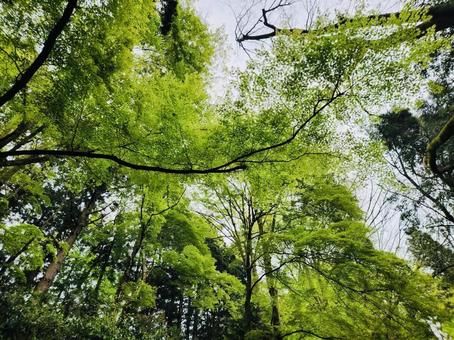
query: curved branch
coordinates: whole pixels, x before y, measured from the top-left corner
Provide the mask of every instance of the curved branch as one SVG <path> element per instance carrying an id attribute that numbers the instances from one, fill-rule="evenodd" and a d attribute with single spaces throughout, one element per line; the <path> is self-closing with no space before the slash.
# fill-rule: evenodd
<path id="1" fill-rule="evenodd" d="M 124 160 L 114 155 L 96 153 L 89 151 L 54 150 L 44 150 L 37 149 L 33 150 L 21 150 L 0 152 L 0 159 L 5 159 L 10 156 L 22 156 L 26 155 L 31 156 L 50 156 L 60 158 L 68 158 L 72 157 L 79 158 L 86 158 L 110 160 L 122 166 L 137 170 L 174 174 L 196 174 L 219 173 L 227 173 L 246 169 L 245 165 L 241 164 L 230 167 L 228 166 L 232 164 L 227 164 L 216 167 L 205 169 L 178 169 L 166 168 L 158 166 L 153 166 L 137 164 Z M 11 161 L 3 161 L 0 166 L 16 166 L 18 160 L 13 160 Z M 28 159 L 23 159 L 24 163 L 21 165 L 25 165 Z M 36 162 L 36 158 L 32 158 L 33 162 Z"/>
<path id="2" fill-rule="evenodd" d="M 450 139 L 454 134 L 454 113 L 446 124 L 442 128 L 434 138 L 428 143 L 424 157 L 424 162 L 425 166 L 429 168 L 432 172 L 445 182 L 446 184 L 452 188 L 454 188 L 454 180 L 451 178 L 445 176 L 442 170 L 438 167 L 436 162 L 438 149 Z"/>
<path id="3" fill-rule="evenodd" d="M 281 335 L 282 338 L 285 337 L 289 336 L 294 334 L 301 333 L 313 336 L 320 339 L 333 339 L 331 340 L 339 339 L 343 339 L 343 338 L 327 336 L 322 336 L 311 331 L 310 331 L 303 329 L 297 329 L 299 330 L 292 331 Z"/>
<path id="4" fill-rule="evenodd" d="M 269 275 L 279 270 L 288 264 L 296 262 L 299 258 L 298 256 L 296 257 L 291 258 L 288 260 L 284 261 L 276 267 L 264 273 L 255 280 L 251 286 L 251 290 L 253 290 L 256 285 L 264 278 Z"/>
<path id="5" fill-rule="evenodd" d="M 47 156 L 61 158 L 67 158 L 74 157 L 110 160 L 122 166 L 137 170 L 174 174 L 197 174 L 220 173 L 228 173 L 247 169 L 246 163 L 252 156 L 290 144 L 309 123 L 328 106 L 334 101 L 345 94 L 345 92 L 335 93 L 338 91 L 339 81 L 333 89 L 331 98 L 327 99 L 325 103 L 319 107 L 319 105 L 323 100 L 319 99 L 315 105 L 312 114 L 298 127 L 293 132 L 289 137 L 281 142 L 252 150 L 245 153 L 221 165 L 205 169 L 192 169 L 194 168 L 178 169 L 166 168 L 158 166 L 153 166 L 133 163 L 122 159 L 114 155 L 97 153 L 93 151 L 52 150 L 39 149 L 29 150 L 12 150 L 0 152 L 0 168 L 5 167 L 18 165 L 18 161 L 22 166 L 27 164 L 28 159 L 7 160 L 7 157 L 20 156 L 39 156 L 34 158 L 30 158 L 30 163 L 37 163 L 40 156 Z"/>
<path id="6" fill-rule="evenodd" d="M 77 5 L 77 0 L 69 0 L 62 15 L 50 32 L 44 44 L 43 48 L 31 65 L 27 68 L 15 82 L 9 90 L 0 97 L 0 107 L 13 98 L 20 91 L 26 86 L 33 76 L 45 62 L 49 56 L 58 38 L 69 21 L 75 10 Z"/>
<path id="7" fill-rule="evenodd" d="M 268 9 L 262 8 L 262 17 L 256 21 L 256 22 L 246 33 L 242 33 L 240 29 L 236 30 L 241 33 L 241 35 L 237 35 L 236 39 L 238 43 L 242 44 L 241 43 L 247 40 L 264 40 L 275 36 L 279 30 L 275 25 L 269 23 L 268 19 L 267 14 L 276 10 L 280 8 L 286 7 L 292 5 L 292 2 L 280 0 L 277 4 L 273 3 Z M 264 26 L 269 28 L 273 31 L 263 34 L 254 34 L 253 31 L 262 22 Z M 238 22 L 237 27 L 239 26 L 240 22 Z"/>
<path id="8" fill-rule="evenodd" d="M 239 162 L 243 163 L 247 161 L 251 157 L 257 154 L 261 153 L 284 146 L 290 144 L 309 123 L 319 114 L 327 107 L 338 98 L 346 94 L 343 92 L 336 94 L 339 86 L 339 80 L 338 82 L 333 90 L 332 96 L 320 107 L 317 106 L 323 101 L 319 99 L 314 107 L 312 114 L 298 127 L 294 131 L 288 138 L 281 142 L 247 152 L 222 165 L 222 167 L 226 167 Z"/>

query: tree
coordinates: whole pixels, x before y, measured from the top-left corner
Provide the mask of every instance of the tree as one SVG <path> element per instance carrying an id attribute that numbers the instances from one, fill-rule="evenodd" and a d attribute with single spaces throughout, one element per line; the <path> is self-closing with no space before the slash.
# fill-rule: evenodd
<path id="1" fill-rule="evenodd" d="M 375 250 L 368 237 L 369 229 L 361 223 L 362 213 L 350 192 L 344 187 L 323 177 L 318 180 L 313 178 L 308 179 L 311 183 L 300 180 L 292 192 L 282 190 L 277 196 L 275 191 L 269 194 L 270 186 L 262 187 L 253 184 L 239 183 L 232 179 L 229 183 L 208 189 L 201 214 L 216 227 L 220 236 L 232 245 L 236 255 L 242 259 L 245 286 L 243 316 L 245 336 L 249 338 L 269 338 L 278 339 L 299 334 L 307 334 L 323 338 L 382 337 L 389 335 L 421 338 L 433 336 L 426 317 L 438 315 L 441 322 L 446 320 L 446 313 L 431 301 L 439 294 L 435 282 L 423 273 L 411 270 L 405 262 L 390 254 Z"/>
<path id="2" fill-rule="evenodd" d="M 319 21 L 315 26 L 302 29 L 294 28 L 286 29 L 277 27 L 268 21 L 267 15 L 271 13 L 292 5 L 292 2 L 279 0 L 271 3 L 267 9 L 263 8 L 261 17 L 249 29 L 240 26 L 249 24 L 241 22 L 250 17 L 246 13 L 239 18 L 237 28 L 237 41 L 241 44 L 249 40 L 257 41 L 281 36 L 304 35 L 314 34 L 320 36 L 332 35 L 337 36 L 344 26 L 353 32 L 361 32 L 361 22 L 366 23 L 370 29 L 378 27 L 394 27 L 394 31 L 387 37 L 383 38 L 378 37 L 373 34 L 369 35 L 364 34 L 362 39 L 370 40 L 384 43 L 391 40 L 395 36 L 401 36 L 396 42 L 404 45 L 408 41 L 405 37 L 418 40 L 418 38 L 423 37 L 432 30 L 450 36 L 450 31 L 454 26 L 454 6 L 450 1 L 445 2 L 432 1 L 428 4 L 424 3 L 417 8 L 404 7 L 401 12 L 393 13 L 376 14 L 368 16 L 362 13 L 358 13 L 351 17 L 339 15 L 335 23 Z M 454 116 L 450 113 L 438 130 L 427 143 L 424 159 L 424 165 L 451 187 L 451 191 L 454 186 L 454 182 L 446 173 L 450 168 L 439 168 L 437 164 L 437 152 L 454 134 Z M 262 34 L 260 30 L 262 25 L 273 31 Z M 417 35 L 407 35 L 408 28 L 408 24 L 412 26 L 411 31 Z M 400 25 L 398 21 L 404 19 L 407 25 Z M 358 40 L 351 43 L 359 44 Z"/>
<path id="3" fill-rule="evenodd" d="M 0 149 L 0 335 L 6 338 L 145 339 L 168 338 L 295 338 L 306 336 L 326 338 L 431 337 L 438 322 L 448 329 L 449 270 L 433 277 L 409 266 L 406 261 L 374 249 L 353 192 L 367 173 L 380 168 L 381 144 L 357 133 L 362 125 L 370 123 L 364 112 L 384 103 L 407 105 L 409 96 L 419 92 L 426 80 L 423 75 L 432 56 L 446 46 L 446 37 L 434 35 L 434 29 L 416 30 L 425 13 L 411 9 L 397 18 L 359 18 L 305 34 L 277 35 L 271 49 L 262 52 L 233 83 L 224 101 L 214 104 L 209 101 L 206 79 L 215 39 L 188 4 L 175 1 L 45 1 L 24 0 L 0 2 Z M 451 256 L 446 247 L 427 256 L 434 243 L 424 234 L 415 234 L 413 247 L 420 250 L 419 264 L 426 267 Z M 450 144 L 440 140 L 435 149 L 437 170 L 444 168 L 444 151 Z M 447 185 L 445 172 L 436 185 Z M 369 37 L 381 25 L 377 39 Z"/>
<path id="4" fill-rule="evenodd" d="M 397 110 L 383 116 L 377 128 L 378 136 L 384 140 L 389 151 L 389 163 L 395 170 L 397 174 L 397 180 L 410 189 L 402 194 L 396 193 L 395 197 L 409 203 L 402 206 L 402 219 L 407 220 L 410 238 L 415 237 L 413 250 L 425 234 L 424 229 L 431 232 L 440 243 L 452 248 L 452 242 L 451 227 L 454 221 L 452 213 L 452 188 L 451 183 L 453 174 L 452 169 L 452 140 L 445 140 L 437 145 L 438 157 L 431 158 L 437 168 L 434 172 L 433 166 L 427 165 L 427 154 L 440 132 L 444 131 L 450 120 L 452 103 L 451 86 L 446 80 L 452 71 L 451 53 L 439 55 L 437 64 L 430 72 L 436 76 L 437 81 L 430 81 L 431 98 L 425 102 L 420 102 L 418 112 L 412 113 L 407 110 Z M 423 218 L 418 218 L 418 211 L 424 211 Z"/>
<path id="5" fill-rule="evenodd" d="M 45 39 L 43 50 L 25 70 L 19 69 L 19 74 L 24 73 L 5 93 L 2 100 L 4 130 L 0 146 L 9 148 L 1 152 L 3 167 L 16 166 L 44 162 L 53 157 L 79 157 L 109 160 L 134 169 L 178 174 L 234 171 L 243 168 L 237 164 L 227 169 L 228 164 L 206 169 L 193 169 L 193 163 L 181 169 L 155 165 L 141 165 L 140 161 L 154 159 L 157 153 L 167 152 L 166 148 L 175 148 L 176 144 L 168 145 L 168 141 L 177 133 L 178 139 L 188 140 L 197 136 L 187 130 L 189 122 L 194 123 L 190 108 L 194 110 L 204 101 L 203 81 L 198 73 L 204 73 L 212 51 L 206 29 L 191 10 L 178 7 L 179 13 L 171 23 L 172 34 L 162 34 L 159 14 L 153 2 L 145 1 L 138 3 L 110 3 L 104 7 L 81 2 L 76 12 L 76 1 L 69 1 L 63 14 Z M 7 88 L 15 76 L 12 71 L 18 65 L 19 59 L 25 64 L 33 57 L 33 52 L 41 37 L 34 34 L 37 24 L 30 21 L 25 14 L 32 6 L 18 3 L 2 5 L 5 41 L 10 45 L 5 45 L 2 62 L 6 64 L 3 88 Z M 21 37 L 8 38 L 8 33 L 13 37 L 14 23 L 7 20 L 20 12 L 18 24 L 28 28 Z M 57 6 L 45 3 L 35 7 L 36 12 L 54 14 Z M 124 160 L 121 155 L 129 154 L 142 159 Z M 107 142 L 114 135 L 122 137 L 114 144 Z M 123 98 L 133 98 L 134 105 L 127 105 Z M 187 160 L 186 148 L 182 147 L 180 154 Z M 175 129 L 166 129 L 160 126 L 167 126 L 175 122 Z M 67 25 L 72 15 L 76 16 L 73 25 Z M 23 48 L 14 56 L 8 51 Z M 28 45 L 20 46 L 20 39 L 27 40 Z M 170 87 L 174 91 L 172 96 L 166 96 Z M 17 94 L 27 86 L 27 91 L 22 91 L 22 99 Z M 179 86 L 182 96 L 175 95 Z M 180 163 L 179 158 L 167 161 Z M 36 144 L 34 148 L 26 148 L 32 143 Z M 108 41 L 117 42 L 108 46 Z M 185 22 L 184 33 L 181 26 Z M 97 126 L 96 134 L 92 126 Z M 133 22 L 141 23 L 137 27 Z M 177 104 L 173 99 L 179 98 Z"/>

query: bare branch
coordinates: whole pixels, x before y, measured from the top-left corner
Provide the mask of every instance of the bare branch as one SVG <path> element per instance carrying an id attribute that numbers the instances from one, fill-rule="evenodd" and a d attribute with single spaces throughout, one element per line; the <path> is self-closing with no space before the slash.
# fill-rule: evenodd
<path id="1" fill-rule="evenodd" d="M 422 36 L 430 27 L 434 26 L 436 31 L 441 31 L 445 29 L 454 27 L 454 6 L 450 5 L 443 5 L 430 8 L 428 9 L 429 19 L 419 23 L 414 27 L 420 30 Z M 270 9 L 263 9 L 261 18 L 257 21 L 263 23 L 264 26 L 272 29 L 272 31 L 264 34 L 254 34 L 252 29 L 243 34 L 237 34 L 237 40 L 240 44 L 246 41 L 255 41 L 268 39 L 280 34 L 287 34 L 297 32 L 301 34 L 306 34 L 310 32 L 308 29 L 298 28 L 293 28 L 287 29 L 283 28 L 279 28 L 269 22 L 267 16 L 268 13 L 284 6 L 276 6 Z M 337 28 L 344 24 L 356 20 L 346 18 L 328 26 L 314 30 L 321 33 L 327 29 Z M 401 13 L 399 12 L 394 12 L 368 16 L 367 19 L 386 19 L 394 16 L 399 17 Z M 255 30 L 256 25 L 252 26 Z"/>

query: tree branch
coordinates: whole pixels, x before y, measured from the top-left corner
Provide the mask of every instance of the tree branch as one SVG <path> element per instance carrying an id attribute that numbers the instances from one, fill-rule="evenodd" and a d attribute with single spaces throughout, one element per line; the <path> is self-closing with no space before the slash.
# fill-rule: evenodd
<path id="1" fill-rule="evenodd" d="M 0 167 L 14 166 L 17 161 L 21 162 L 23 166 L 27 164 L 27 159 L 13 160 L 7 160 L 7 157 L 18 156 L 48 156 L 60 158 L 68 158 L 73 157 L 99 159 L 110 160 L 122 166 L 137 170 L 166 173 L 171 174 L 197 174 L 220 173 L 228 173 L 247 169 L 246 161 L 254 155 L 284 146 L 291 143 L 310 122 L 327 107 L 338 98 L 344 95 L 345 92 L 335 93 L 338 91 L 339 81 L 334 88 L 331 96 L 320 108 L 319 105 L 323 100 L 319 99 L 314 107 L 311 115 L 298 127 L 293 132 L 288 138 L 281 142 L 263 147 L 251 150 L 237 157 L 218 166 L 204 169 L 196 169 L 190 168 L 176 169 L 147 165 L 133 163 L 122 159 L 114 155 L 97 153 L 93 151 L 54 150 L 37 149 L 31 150 L 12 150 L 0 152 Z M 35 164 L 37 158 L 31 158 Z"/>
<path id="2" fill-rule="evenodd" d="M 58 38 L 69 21 L 77 5 L 77 0 L 68 0 L 68 2 L 62 16 L 57 22 L 50 32 L 44 44 L 43 48 L 31 65 L 26 69 L 7 92 L 0 97 L 0 107 L 13 98 L 20 91 L 24 89 L 33 76 L 44 63 L 49 56 Z"/>
<path id="3" fill-rule="evenodd" d="M 326 336 L 322 336 L 311 331 L 310 331 L 303 329 L 297 329 L 299 330 L 292 331 L 281 335 L 282 338 L 285 337 L 295 334 L 300 333 L 302 333 L 313 336 L 320 339 L 333 339 L 331 340 L 338 339 L 342 339 L 344 338 L 336 337 Z"/>
<path id="4" fill-rule="evenodd" d="M 280 270 L 280 269 L 288 264 L 295 262 L 300 257 L 293 257 L 288 260 L 284 261 L 276 267 L 264 273 L 259 277 L 255 280 L 251 286 L 251 290 L 265 277 L 275 272 Z"/>
<path id="5" fill-rule="evenodd" d="M 433 7 L 428 10 L 429 19 L 416 25 L 415 28 L 420 29 L 423 35 L 430 27 L 435 26 L 435 31 L 440 31 L 454 26 L 454 5 L 441 5 Z M 237 37 L 237 42 L 242 43 L 245 41 L 255 41 L 268 39 L 280 34 L 288 34 L 296 32 L 300 34 L 306 34 L 310 32 L 308 29 L 292 28 L 289 29 L 279 28 L 269 23 L 266 15 L 270 12 L 280 7 L 276 7 L 268 10 L 262 9 L 262 16 L 259 21 L 263 22 L 264 26 L 272 29 L 272 32 L 264 34 L 259 34 L 253 35 L 250 31 Z M 399 11 L 394 13 L 383 13 L 383 14 L 367 16 L 366 19 L 386 19 L 394 16 L 399 17 L 401 13 Z M 322 32 L 326 29 L 332 28 L 336 28 L 350 21 L 354 21 L 356 19 L 345 19 L 320 29 L 314 30 Z"/>
<path id="6" fill-rule="evenodd" d="M 7 260 L 4 263 L 4 264 L 0 270 L 0 276 L 5 272 L 7 267 L 12 263 L 23 253 L 24 253 L 35 239 L 37 237 L 33 237 L 28 241 L 14 254 L 9 256 Z"/>
<path id="7" fill-rule="evenodd" d="M 391 162 L 387 162 L 392 166 L 402 175 L 425 197 L 434 203 L 443 213 L 444 218 L 452 222 L 454 222 L 454 217 L 450 212 L 447 207 L 446 207 L 438 200 L 427 191 L 421 186 L 410 176 L 406 170 L 403 162 L 399 154 L 397 156 L 400 166 L 400 170 L 399 167 L 394 165 Z"/>
<path id="8" fill-rule="evenodd" d="M 246 166 L 242 164 L 230 167 L 231 163 L 230 162 L 220 166 L 206 169 L 178 169 L 166 168 L 158 166 L 153 166 L 137 164 L 124 160 L 114 155 L 96 153 L 91 151 L 52 150 L 34 149 L 36 150 L 21 150 L 0 152 L 0 157 L 6 160 L 2 163 L 0 160 L 0 167 L 4 167 L 18 165 L 14 162 L 22 161 L 22 165 L 28 164 L 26 159 L 7 161 L 6 157 L 27 155 L 32 156 L 49 156 L 59 158 L 69 158 L 71 157 L 80 158 L 103 159 L 112 161 L 122 166 L 137 170 L 157 172 L 173 174 L 196 174 L 219 173 L 227 173 L 246 169 Z M 36 157 L 31 159 L 36 160 Z"/>
<path id="9" fill-rule="evenodd" d="M 257 154 L 281 147 L 291 143 L 299 134 L 317 115 L 338 98 L 344 95 L 344 92 L 337 94 L 336 93 L 339 84 L 336 84 L 332 94 L 331 98 L 327 100 L 325 104 L 318 108 L 319 100 L 313 110 L 312 114 L 298 127 L 294 131 L 290 137 L 281 142 L 264 147 L 252 150 L 243 154 L 224 164 L 222 167 L 226 167 L 239 162 L 243 163 L 253 156 Z"/>
<path id="10" fill-rule="evenodd" d="M 11 132 L 4 136 L 0 138 L 0 149 L 2 148 L 19 137 L 25 132 L 27 131 L 27 124 L 23 121 L 22 120 L 15 129 Z"/>

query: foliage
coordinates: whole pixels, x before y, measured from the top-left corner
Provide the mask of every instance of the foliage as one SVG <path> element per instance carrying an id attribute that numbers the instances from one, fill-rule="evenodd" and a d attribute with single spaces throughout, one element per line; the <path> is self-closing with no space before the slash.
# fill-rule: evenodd
<path id="1" fill-rule="evenodd" d="M 0 97 L 21 83 L 20 88 L 0 108 L 0 337 L 15 339 L 262 339 L 305 338 L 352 339 L 360 338 L 427 339 L 441 331 L 452 332 L 452 249 L 421 230 L 417 205 L 430 203 L 427 209 L 441 211 L 442 218 L 431 213 L 423 218 L 449 234 L 443 219 L 450 220 L 452 201 L 447 172 L 437 177 L 423 166 L 426 147 L 451 113 L 451 85 L 441 80 L 452 65 L 446 46 L 450 33 L 436 35 L 434 29 L 418 30 L 418 23 L 427 19 L 427 10 L 405 7 L 398 16 L 376 17 L 359 12 L 353 18 L 332 26 L 322 17 L 315 29 L 304 34 L 279 33 L 269 49 L 260 51 L 243 72 L 239 72 L 222 102 L 210 103 L 206 81 L 215 44 L 211 33 L 189 4 L 172 0 L 0 1 Z M 402 216 L 412 222 L 409 245 L 418 266 L 375 247 L 354 191 L 371 172 L 383 169 L 381 140 L 398 159 L 405 178 L 411 183 L 413 174 L 420 177 L 412 206 L 405 206 Z M 378 123 L 375 141 L 366 133 L 374 119 L 366 114 L 381 108 L 405 107 L 426 87 L 433 97 L 417 101 L 420 117 L 407 110 L 389 110 Z M 439 168 L 452 165 L 451 139 L 439 151 Z M 76 4 L 51 45 L 52 38 L 72 4 Z M 24 77 L 37 63 L 41 63 L 26 82 Z M 180 176 L 199 173 L 205 176 Z"/>

